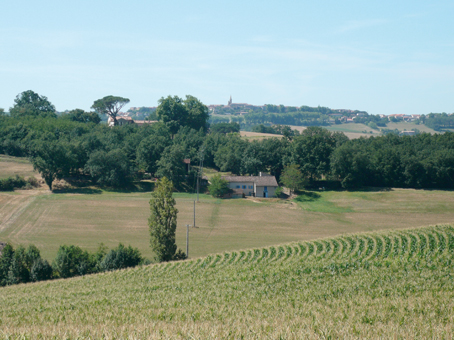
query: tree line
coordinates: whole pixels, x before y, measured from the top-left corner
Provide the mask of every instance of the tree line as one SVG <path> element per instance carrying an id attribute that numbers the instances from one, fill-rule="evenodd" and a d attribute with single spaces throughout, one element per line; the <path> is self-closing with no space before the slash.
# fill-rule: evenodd
<path id="1" fill-rule="evenodd" d="M 1 251 L 0 262 L 0 286 L 62 278 L 67 278 L 89 274 L 114 270 L 137 266 L 140 264 L 148 264 L 149 262 L 141 256 L 140 252 L 137 248 L 127 247 L 120 243 L 117 247 L 108 251 L 108 248 L 101 243 L 96 252 L 90 253 L 77 246 L 71 245 L 62 245 L 59 248 L 56 256 L 51 265 L 47 260 L 42 258 L 40 251 L 36 246 L 30 245 L 26 248 L 20 245 L 16 249 L 10 244 L 6 244 Z"/>
<path id="2" fill-rule="evenodd" d="M 343 133 L 329 131 L 321 127 L 310 126 L 299 135 L 284 127 L 275 127 L 273 131 L 283 133 L 283 138 L 271 138 L 260 141 L 249 141 L 241 138 L 237 132 L 239 127 L 237 123 L 208 124 L 208 109 L 196 97 L 188 96 L 184 99 L 176 97 L 161 98 L 156 112 L 159 122 L 142 126 L 129 125 L 109 127 L 96 120 L 96 112 L 84 112 L 80 110 L 59 116 L 52 114 L 53 106 L 45 97 L 45 104 L 25 104 L 20 94 L 15 105 L 10 111 L 12 116 L 0 116 L 0 153 L 16 156 L 29 157 L 50 188 L 54 179 L 62 178 L 102 186 L 122 188 L 127 187 L 147 174 L 160 178 L 167 177 L 178 190 L 192 190 L 196 182 L 197 171 L 182 161 L 189 158 L 193 166 L 203 160 L 204 166 L 239 175 L 256 175 L 260 172 L 268 172 L 279 179 L 285 166 L 297 164 L 308 185 L 317 185 L 316 181 L 329 181 L 345 188 L 358 188 L 362 186 L 422 188 L 454 188 L 454 134 L 449 132 L 442 135 L 421 134 L 401 137 L 391 134 L 381 137 L 362 138 L 350 141 Z M 34 96 L 27 95 L 28 101 L 33 101 Z"/>

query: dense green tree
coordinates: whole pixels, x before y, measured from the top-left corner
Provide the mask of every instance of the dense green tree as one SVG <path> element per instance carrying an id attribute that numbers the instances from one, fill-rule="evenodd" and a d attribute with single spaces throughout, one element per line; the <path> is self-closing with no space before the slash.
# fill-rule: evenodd
<path id="1" fill-rule="evenodd" d="M 160 121 L 164 122 L 174 136 L 181 127 L 187 126 L 198 131 L 198 130 L 202 129 L 205 133 L 208 129 L 208 123 L 209 115 L 208 108 L 195 97 L 188 95 L 184 100 L 176 96 L 173 97 L 169 96 L 166 98 L 162 97 L 159 101 L 159 105 L 156 111 L 156 113 Z"/>
<path id="2" fill-rule="evenodd" d="M 342 187 L 349 189 L 362 187 L 371 177 L 370 166 L 370 162 L 368 157 L 360 148 L 345 144 L 336 149 L 331 156 L 331 169 L 334 177 L 341 180 Z"/>
<path id="3" fill-rule="evenodd" d="M 236 133 L 240 132 L 240 126 L 238 123 L 234 122 L 233 123 L 223 122 L 224 123 L 211 124 L 210 127 L 210 132 L 213 133 L 221 133 L 225 134 L 230 133 Z"/>
<path id="4" fill-rule="evenodd" d="M 224 144 L 219 146 L 215 154 L 214 161 L 216 166 L 222 171 L 229 171 L 235 174 L 241 174 L 241 168 L 242 158 L 244 151 L 248 145 L 248 142 L 242 139 L 236 135 L 229 135 Z"/>
<path id="5" fill-rule="evenodd" d="M 335 133 L 332 133 L 325 129 L 318 127 L 309 127 L 299 136 L 295 137 L 292 143 L 291 158 L 290 163 L 298 164 L 303 175 L 313 180 L 319 179 L 329 174 L 330 168 L 330 157 L 335 147 L 342 143 L 341 136 Z"/>
<path id="6" fill-rule="evenodd" d="M 157 182 L 150 201 L 150 207 L 151 213 L 149 219 L 150 241 L 151 247 L 155 255 L 155 259 L 159 262 L 174 260 L 177 247 L 175 240 L 175 235 L 177 224 L 177 215 L 178 211 L 175 207 L 176 202 L 172 196 L 173 190 L 173 183 L 165 177 Z"/>
<path id="7" fill-rule="evenodd" d="M 282 174 L 280 178 L 281 183 L 290 190 L 290 194 L 291 194 L 297 190 L 299 190 L 303 188 L 305 184 L 305 179 L 302 173 L 297 164 L 290 164 L 292 165 L 285 166 L 282 172 Z"/>
<path id="8" fill-rule="evenodd" d="M 203 104 L 200 100 L 193 96 L 187 95 L 183 102 L 188 114 L 187 125 L 198 132 L 201 128 L 205 134 L 208 130 L 209 126 L 208 122 L 209 118 L 209 111 L 207 106 Z"/>
<path id="9" fill-rule="evenodd" d="M 13 117 L 19 117 L 31 115 L 32 116 L 41 116 L 56 117 L 56 109 L 45 96 L 41 96 L 38 94 L 30 90 L 23 92 L 16 97 L 14 106 L 10 110 L 10 115 Z"/>
<path id="10" fill-rule="evenodd" d="M 47 260 L 43 259 L 40 257 L 34 261 L 30 271 L 30 277 L 31 281 L 37 282 L 38 281 L 48 280 L 52 278 L 52 274 L 53 270 L 52 267 Z"/>
<path id="11" fill-rule="evenodd" d="M 13 260 L 14 254 L 14 249 L 11 244 L 7 243 L 3 249 L 2 250 L 0 258 L 0 286 L 4 286 L 8 284 L 8 273 L 10 269 Z"/>
<path id="12" fill-rule="evenodd" d="M 204 156 L 203 160 L 204 162 L 204 166 L 217 168 L 219 169 L 215 162 L 215 155 L 219 148 L 225 144 L 226 144 L 229 139 L 229 137 L 223 134 L 217 133 L 212 133 L 205 136 L 203 146 L 204 152 Z"/>
<path id="13" fill-rule="evenodd" d="M 115 149 L 108 152 L 101 150 L 93 152 L 90 156 L 85 167 L 85 171 L 89 174 L 96 183 L 102 186 L 106 186 L 119 188 L 128 186 L 132 181 L 132 177 L 129 160 L 125 152 L 121 149 Z"/>
<path id="14" fill-rule="evenodd" d="M 100 123 L 101 119 L 98 114 L 99 113 L 93 112 L 85 112 L 84 110 L 78 109 L 74 109 L 65 114 L 62 115 L 62 118 L 68 119 L 74 121 L 85 123 L 92 123 L 96 124 Z"/>
<path id="15" fill-rule="evenodd" d="M 210 179 L 210 183 L 208 187 L 208 190 L 210 194 L 214 197 L 218 197 L 218 198 L 222 197 L 227 194 L 230 190 L 228 181 L 222 178 L 221 175 L 215 175 Z"/>
<path id="16" fill-rule="evenodd" d="M 41 258 L 40 252 L 38 248 L 34 245 L 29 245 L 26 250 L 25 252 L 25 256 L 26 266 L 30 271 L 35 261 Z"/>
<path id="17" fill-rule="evenodd" d="M 193 129 L 189 127 L 182 127 L 174 137 L 173 144 L 180 146 L 185 158 L 190 159 L 193 164 L 198 163 L 201 149 L 205 139 L 205 134 L 201 128 L 199 131 Z"/>
<path id="18" fill-rule="evenodd" d="M 249 174 L 250 175 L 258 175 L 260 171 L 265 171 L 267 170 L 264 164 L 264 159 L 266 159 L 266 155 L 263 149 L 263 144 L 258 141 L 253 141 L 248 143 L 241 156 L 241 160 L 240 173 L 243 175 Z"/>
<path id="19" fill-rule="evenodd" d="M 44 179 L 50 190 L 52 190 L 52 184 L 55 179 L 60 179 L 69 174 L 77 161 L 71 147 L 68 143 L 53 141 L 35 143 L 30 159 L 34 169 L 38 171 Z"/>
<path id="20" fill-rule="evenodd" d="M 166 147 L 160 159 L 157 163 L 157 167 L 156 176 L 161 178 L 165 177 L 169 179 L 177 188 L 181 188 L 181 184 L 184 182 L 186 174 L 186 166 L 183 162 L 184 158 L 184 154 L 181 146 L 177 145 L 173 145 Z"/>
<path id="21" fill-rule="evenodd" d="M 126 104 L 131 101 L 127 98 L 122 97 L 109 95 L 95 101 L 94 102 L 91 108 L 98 114 L 102 115 L 106 115 L 110 116 L 113 120 L 115 126 L 118 125 L 117 116 L 119 112 Z"/>
<path id="22" fill-rule="evenodd" d="M 264 166 L 270 174 L 275 176 L 279 180 L 282 171 L 284 166 L 284 160 L 289 158 L 290 147 L 291 143 L 287 139 L 269 138 L 261 141 L 262 146 L 262 150 L 263 155 L 261 158 Z"/>
<path id="23" fill-rule="evenodd" d="M 139 145 L 137 149 L 137 161 L 139 169 L 140 169 L 146 172 L 154 174 L 157 171 L 158 167 L 157 163 L 160 159 L 164 150 L 169 144 L 169 139 L 163 136 L 155 135 L 151 135 L 142 140 Z"/>
<path id="24" fill-rule="evenodd" d="M 18 246 L 15 250 L 12 259 L 10 268 L 8 274 L 8 284 L 12 284 L 25 283 L 30 281 L 30 271 L 27 265 L 27 260 L 26 249 L 22 246 Z"/>
<path id="25" fill-rule="evenodd" d="M 59 248 L 55 259 L 53 263 L 53 267 L 54 271 L 58 277 L 63 278 L 67 278 L 76 276 L 80 275 L 84 275 L 91 272 L 95 264 L 90 260 L 90 256 L 87 251 L 83 251 L 80 247 L 72 245 L 68 246 L 67 245 L 63 245 L 59 247 Z"/>

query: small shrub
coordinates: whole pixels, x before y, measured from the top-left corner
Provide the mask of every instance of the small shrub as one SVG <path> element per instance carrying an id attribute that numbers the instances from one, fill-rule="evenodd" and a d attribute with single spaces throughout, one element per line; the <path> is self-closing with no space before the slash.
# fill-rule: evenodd
<path id="1" fill-rule="evenodd" d="M 187 256 L 185 252 L 180 249 L 177 249 L 179 250 L 175 253 L 174 258 L 174 260 L 178 261 L 179 260 L 183 260 L 187 259 Z"/>
<path id="2" fill-rule="evenodd" d="M 137 266 L 143 260 L 139 250 L 130 246 L 126 247 L 120 243 L 118 247 L 109 251 L 100 264 L 100 269 L 103 271 L 108 271 L 120 269 Z"/>
<path id="3" fill-rule="evenodd" d="M 27 184 L 25 185 L 28 185 L 33 188 L 39 187 L 39 181 L 34 177 L 30 177 L 26 180 Z"/>
<path id="4" fill-rule="evenodd" d="M 17 189 L 25 187 L 27 183 L 25 179 L 21 176 L 17 175 L 14 177 L 9 177 L 5 179 L 1 179 L 0 182 L 0 191 L 12 191 L 17 188 Z"/>
<path id="5" fill-rule="evenodd" d="M 278 197 L 278 198 L 282 196 L 283 192 L 283 191 L 282 187 L 277 187 L 275 190 L 275 196 Z"/>
<path id="6" fill-rule="evenodd" d="M 0 182 L 0 191 L 12 191 L 14 190 L 14 186 L 12 180 L 11 182 L 11 178 L 7 178 L 5 179 L 1 179 Z"/>
<path id="7" fill-rule="evenodd" d="M 218 198 L 222 197 L 228 193 L 230 192 L 228 181 L 224 179 L 219 175 L 216 175 L 211 178 L 211 183 L 208 187 L 209 193 L 214 197 L 218 197 Z"/>

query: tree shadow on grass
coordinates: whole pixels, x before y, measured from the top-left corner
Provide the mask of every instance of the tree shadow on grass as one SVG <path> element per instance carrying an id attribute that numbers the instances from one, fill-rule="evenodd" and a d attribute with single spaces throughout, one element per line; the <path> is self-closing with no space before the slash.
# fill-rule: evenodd
<path id="1" fill-rule="evenodd" d="M 122 188 L 114 188 L 110 187 L 104 188 L 106 192 L 121 193 L 129 193 L 146 192 L 150 192 L 154 190 L 155 183 L 154 182 L 146 181 L 141 181 L 139 182 L 135 182 L 132 184 L 126 187 Z"/>
<path id="2" fill-rule="evenodd" d="M 355 192 L 388 192 L 393 191 L 393 188 L 389 187 L 360 187 L 356 188 L 344 189 L 344 191 Z"/>
<path id="3" fill-rule="evenodd" d="M 56 193 L 67 193 L 86 194 L 101 194 L 102 192 L 102 190 L 101 189 L 93 188 L 58 188 L 60 189 L 55 189 L 51 192 Z"/>
<path id="4" fill-rule="evenodd" d="M 308 191 L 302 191 L 304 192 L 299 192 L 299 195 L 294 200 L 298 202 L 311 202 L 319 200 L 321 197 L 320 193 Z"/>

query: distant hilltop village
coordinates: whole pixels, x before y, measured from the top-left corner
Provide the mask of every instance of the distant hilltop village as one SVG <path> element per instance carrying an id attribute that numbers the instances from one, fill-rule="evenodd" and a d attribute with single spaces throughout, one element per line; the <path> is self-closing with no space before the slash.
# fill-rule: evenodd
<path id="1" fill-rule="evenodd" d="M 263 105 L 254 105 L 246 103 L 234 103 L 231 94 L 226 105 L 220 104 L 207 105 L 211 117 L 209 123 L 233 122 L 237 122 L 243 126 L 251 126 L 259 124 L 272 125 L 279 124 L 301 126 L 325 126 L 336 124 L 360 123 L 369 125 L 373 129 L 385 128 L 388 122 L 414 122 L 417 124 L 425 124 L 426 119 L 425 115 L 413 114 L 370 115 L 365 111 L 346 109 L 331 109 L 327 107 L 319 106 L 315 107 L 305 106 L 291 106 L 267 104 Z M 126 112 L 120 112 L 118 118 L 122 124 L 136 123 L 140 125 L 153 123 L 157 121 L 156 111 L 157 107 L 132 107 Z M 432 127 L 436 130 L 447 127 L 447 123 L 439 122 Z M 443 114 L 447 116 L 451 116 L 454 114 Z M 429 117 L 434 114 L 428 114 Z M 450 128 L 452 124 L 448 124 Z"/>
<path id="2" fill-rule="evenodd" d="M 207 105 L 210 111 L 210 114 L 244 115 L 250 113 L 257 112 L 280 113 L 288 113 L 301 111 L 304 112 L 316 112 L 327 115 L 334 114 L 342 116 L 342 114 L 347 115 L 361 116 L 363 115 L 367 115 L 366 111 L 342 109 L 335 109 L 335 110 L 325 107 L 314 107 L 304 106 L 298 107 L 294 106 L 274 105 L 270 104 L 260 105 L 254 105 L 246 103 L 233 103 L 232 97 L 231 95 L 226 105 L 218 104 Z"/>

